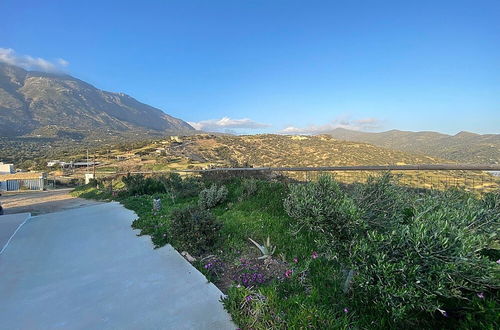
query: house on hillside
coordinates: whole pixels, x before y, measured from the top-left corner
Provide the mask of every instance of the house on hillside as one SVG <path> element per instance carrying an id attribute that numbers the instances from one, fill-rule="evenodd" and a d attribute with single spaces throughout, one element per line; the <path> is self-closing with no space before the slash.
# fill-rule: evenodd
<path id="1" fill-rule="evenodd" d="M 0 163 L 0 191 L 8 191 L 31 190 L 45 190 L 47 183 L 47 174 L 39 172 L 20 172 L 16 173 L 15 169 L 13 164 L 8 164 Z"/>
<path id="2" fill-rule="evenodd" d="M 62 168 L 76 168 L 91 167 L 100 163 L 98 162 L 94 162 L 90 161 L 88 162 L 84 161 L 78 162 L 66 162 L 57 160 L 53 160 L 48 162 L 47 161 L 47 166 L 50 167 L 60 166 Z"/>

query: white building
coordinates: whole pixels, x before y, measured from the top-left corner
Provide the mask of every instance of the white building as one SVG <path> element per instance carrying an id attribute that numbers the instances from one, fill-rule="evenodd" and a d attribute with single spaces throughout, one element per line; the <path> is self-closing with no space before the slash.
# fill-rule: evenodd
<path id="1" fill-rule="evenodd" d="M 5 174 L 10 174 L 15 173 L 15 169 L 13 164 L 6 164 L 2 162 L 0 162 L 0 175 Z"/>
<path id="2" fill-rule="evenodd" d="M 16 171 L 13 164 L 5 164 L 2 162 L 0 162 L 0 191 L 7 191 L 30 190 L 44 190 L 46 187 L 47 177 L 46 173 L 34 172 L 16 173 Z"/>

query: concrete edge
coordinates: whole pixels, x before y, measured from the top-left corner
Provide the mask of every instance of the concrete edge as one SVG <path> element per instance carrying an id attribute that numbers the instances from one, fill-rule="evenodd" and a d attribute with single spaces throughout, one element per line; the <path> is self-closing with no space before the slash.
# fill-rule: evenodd
<path id="1" fill-rule="evenodd" d="M 31 217 L 31 213 L 26 213 L 26 217 L 24 221 L 18 225 L 14 232 L 12 234 L 4 245 L 0 251 L 0 255 L 4 252 L 11 241 L 16 234 L 21 228 Z"/>
<path id="2" fill-rule="evenodd" d="M 190 266 L 192 270 L 202 276 L 206 281 L 207 285 L 214 287 L 219 293 L 219 298 L 222 299 L 227 297 L 215 284 L 207 279 L 205 275 L 201 272 L 182 256 L 181 253 L 170 244 L 168 242 L 166 245 L 156 248 L 153 243 L 150 235 L 140 235 L 141 229 L 135 229 L 131 227 L 132 231 L 136 234 L 136 238 L 140 240 L 145 244 L 150 245 L 151 249 L 160 253 L 166 253 L 167 249 L 173 250 L 184 262 Z M 133 213 L 137 218 L 138 216 L 133 210 L 127 209 L 129 211 Z M 126 208 L 122 204 L 118 203 L 123 207 Z"/>

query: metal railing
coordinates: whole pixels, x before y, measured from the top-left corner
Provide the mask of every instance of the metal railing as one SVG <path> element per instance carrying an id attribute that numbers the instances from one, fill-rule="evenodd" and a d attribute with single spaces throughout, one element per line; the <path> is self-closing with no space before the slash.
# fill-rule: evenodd
<path id="1" fill-rule="evenodd" d="M 319 167 L 266 167 L 244 168 L 215 168 L 199 170 L 182 170 L 176 171 L 181 173 L 211 176 L 234 177 L 260 177 L 298 181 L 313 181 L 323 174 L 333 175 L 337 180 L 343 183 L 364 183 L 371 177 L 381 175 L 388 172 L 397 177 L 399 184 L 415 188 L 445 190 L 454 187 L 480 193 L 500 190 L 500 175 L 500 165 L 467 165 L 445 164 L 432 164 L 430 165 L 395 165 L 373 166 L 341 166 Z"/>

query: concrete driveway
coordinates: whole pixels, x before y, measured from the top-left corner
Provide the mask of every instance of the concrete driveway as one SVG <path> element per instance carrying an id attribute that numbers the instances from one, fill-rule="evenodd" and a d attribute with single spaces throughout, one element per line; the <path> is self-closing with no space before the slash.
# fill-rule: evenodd
<path id="1" fill-rule="evenodd" d="M 136 237 L 136 232 L 131 229 L 130 224 L 136 218 L 135 214 L 115 202 L 42 215 L 30 218 L 18 231 L 0 256 L 0 329 L 235 329 L 234 325 L 219 300 L 222 293 L 173 249 L 169 246 L 154 250 L 149 237 Z"/>

